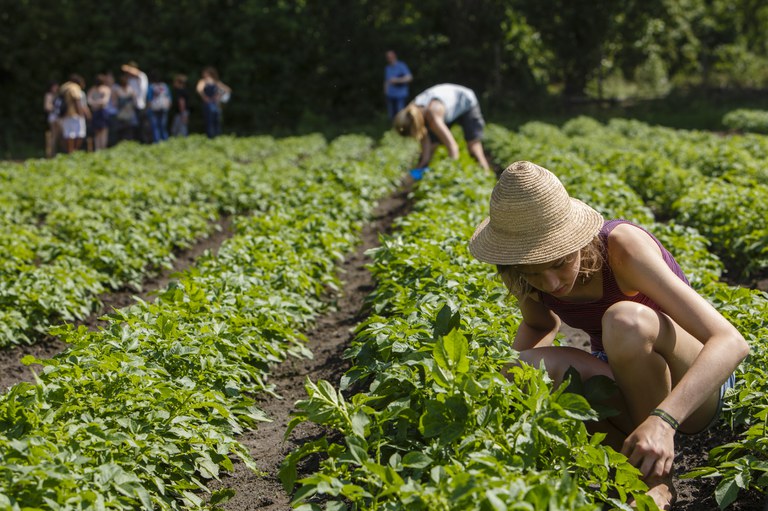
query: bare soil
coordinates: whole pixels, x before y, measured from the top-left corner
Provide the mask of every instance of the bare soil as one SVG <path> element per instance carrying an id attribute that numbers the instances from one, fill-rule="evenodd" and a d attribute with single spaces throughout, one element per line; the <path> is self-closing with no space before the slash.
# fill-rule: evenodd
<path id="1" fill-rule="evenodd" d="M 103 305 L 99 311 L 81 321 L 75 322 L 75 326 L 83 324 L 93 329 L 103 326 L 107 323 L 101 319 L 104 315 L 132 304 L 137 297 L 145 301 L 151 301 L 157 291 L 165 288 L 177 273 L 182 272 L 193 265 L 199 256 L 208 251 L 215 254 L 224 240 L 232 236 L 231 225 L 232 221 L 230 217 L 224 217 L 212 224 L 212 231 L 210 235 L 186 249 L 175 251 L 172 268 L 153 273 L 145 279 L 140 290 L 127 288 L 99 296 Z M 0 350 L 0 392 L 21 381 L 34 382 L 33 370 L 40 370 L 40 365 L 25 366 L 20 361 L 28 354 L 40 359 L 48 359 L 64 351 L 67 345 L 57 338 L 49 336 L 32 345 L 15 346 Z"/>
<path id="2" fill-rule="evenodd" d="M 391 229 L 392 221 L 410 210 L 409 195 L 412 183 L 407 180 L 399 191 L 378 204 L 374 221 L 363 229 L 359 248 L 345 260 L 340 269 L 344 285 L 335 310 L 319 318 L 315 328 L 306 334 L 314 357 L 310 360 L 291 359 L 273 369 L 269 380 L 277 386 L 281 399 L 265 398 L 259 404 L 273 420 L 241 435 L 240 441 L 248 448 L 262 473 L 254 473 L 237 461 L 233 471 L 211 485 L 212 489 L 227 487 L 237 490 L 235 496 L 223 506 L 229 511 L 290 511 L 290 497 L 283 489 L 277 474 L 284 456 L 304 443 L 322 436 L 327 433 L 316 425 L 300 424 L 287 439 L 283 436 L 297 401 L 306 398 L 304 383 L 308 377 L 313 381 L 325 379 L 336 385 L 349 364 L 341 357 L 352 338 L 352 330 L 367 315 L 362 307 L 363 299 L 376 285 L 365 266 L 370 262 L 364 251 L 378 245 L 378 235 Z M 214 234 L 194 247 L 177 255 L 175 267 L 146 282 L 141 292 L 126 290 L 103 297 L 104 309 L 83 323 L 95 328 L 101 324 L 98 317 L 105 312 L 131 304 L 135 295 L 150 301 L 155 291 L 164 288 L 176 272 L 182 271 L 193 263 L 196 257 L 207 250 L 216 251 L 222 242 L 231 235 L 230 222 L 226 218 Z M 32 381 L 31 370 L 18 362 L 27 353 L 42 358 L 50 357 L 64 350 L 66 345 L 55 339 L 47 339 L 39 344 L 0 351 L 0 390 L 20 381 Z M 736 437 L 725 428 L 721 427 L 693 437 L 679 436 L 676 468 L 678 475 L 706 463 L 706 453 L 713 447 Z M 674 509 L 680 511 L 718 510 L 713 496 L 716 480 L 675 480 L 679 497 Z M 737 511 L 768 511 L 764 496 L 754 491 L 741 494 L 739 500 L 728 508 Z M 564 325 L 562 330 L 568 344 L 583 347 L 589 344 L 585 333 Z M 304 466 L 305 473 L 311 473 L 315 467 Z"/>

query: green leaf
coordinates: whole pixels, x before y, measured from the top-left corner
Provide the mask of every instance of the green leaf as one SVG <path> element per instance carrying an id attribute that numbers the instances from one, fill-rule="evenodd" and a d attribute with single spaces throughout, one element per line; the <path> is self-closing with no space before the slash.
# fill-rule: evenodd
<path id="1" fill-rule="evenodd" d="M 437 340 L 433 349 L 433 356 L 438 365 L 442 368 L 450 371 L 455 374 L 458 373 L 466 373 L 469 369 L 469 360 L 467 356 L 468 350 L 468 342 L 465 336 L 457 330 L 453 330 L 447 335 L 442 337 Z"/>
<path id="2" fill-rule="evenodd" d="M 715 490 L 715 498 L 720 509 L 724 509 L 734 502 L 738 494 L 739 490 L 735 480 L 731 479 L 722 479 Z"/>
<path id="3" fill-rule="evenodd" d="M 351 419 L 352 432 L 356 435 L 363 438 L 366 436 L 366 427 L 370 422 L 369 418 L 362 410 L 358 410 L 352 414 Z"/>
<path id="4" fill-rule="evenodd" d="M 357 464 L 362 465 L 369 460 L 367 449 L 368 449 L 367 443 L 362 439 L 357 437 L 347 436 L 346 440 L 348 451 L 350 461 L 354 460 Z"/>
<path id="5" fill-rule="evenodd" d="M 32 355 L 25 355 L 21 360 L 22 364 L 27 366 L 35 364 L 41 364 L 44 362 Z"/>
<path id="6" fill-rule="evenodd" d="M 658 507 L 650 496 L 641 492 L 640 494 L 633 494 L 635 505 L 635 509 L 638 511 L 657 511 Z"/>
<path id="7" fill-rule="evenodd" d="M 563 409 L 566 415 L 571 418 L 584 421 L 597 419 L 597 415 L 592 409 L 590 405 L 585 398 L 577 394 L 565 392 L 558 397 L 557 402 Z"/>
<path id="8" fill-rule="evenodd" d="M 214 506 L 225 503 L 231 499 L 236 493 L 235 489 L 229 488 L 224 488 L 213 491 L 209 500 L 210 505 Z"/>
<path id="9" fill-rule="evenodd" d="M 465 427 L 468 413 L 466 404 L 462 398 L 458 396 L 451 396 L 444 401 L 436 400 L 431 400 L 426 403 L 425 410 L 420 419 L 419 424 L 419 429 L 426 438 L 439 437 L 442 442 L 449 443 L 457 439 L 463 434 Z"/>
<path id="10" fill-rule="evenodd" d="M 457 312 L 454 314 L 449 305 L 445 304 L 440 310 L 437 315 L 434 326 L 434 337 L 441 337 L 446 335 L 450 332 L 458 327 L 460 323 L 460 314 Z"/>
<path id="11" fill-rule="evenodd" d="M 413 451 L 408 453 L 403 457 L 402 462 L 403 466 L 411 468 L 422 469 L 426 468 L 433 463 L 433 459 L 426 454 L 422 452 L 418 451 Z"/>

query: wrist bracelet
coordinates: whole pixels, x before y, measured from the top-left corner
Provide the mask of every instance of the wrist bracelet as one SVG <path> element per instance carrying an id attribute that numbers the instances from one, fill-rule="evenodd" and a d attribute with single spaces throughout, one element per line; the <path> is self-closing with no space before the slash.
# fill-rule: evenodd
<path id="1" fill-rule="evenodd" d="M 674 429 L 674 430 L 678 430 L 679 426 L 679 422 L 673 417 L 668 413 L 662 409 L 656 408 L 649 414 L 660 418 Z"/>

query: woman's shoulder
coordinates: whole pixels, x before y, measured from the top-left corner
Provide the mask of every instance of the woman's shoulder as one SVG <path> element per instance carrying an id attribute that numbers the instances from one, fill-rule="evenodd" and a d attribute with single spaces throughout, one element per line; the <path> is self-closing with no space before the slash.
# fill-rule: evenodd
<path id="1" fill-rule="evenodd" d="M 607 232 L 607 239 L 614 240 L 624 243 L 636 243 L 640 242 L 653 241 L 651 233 L 643 227 L 628 221 L 620 220 L 614 220 L 605 222 L 603 230 Z"/>
<path id="2" fill-rule="evenodd" d="M 614 226 L 608 234 L 606 243 L 609 262 L 613 268 L 615 264 L 644 257 L 650 254 L 654 255 L 661 255 L 660 247 L 649 231 L 639 226 L 629 222 L 621 222 Z"/>

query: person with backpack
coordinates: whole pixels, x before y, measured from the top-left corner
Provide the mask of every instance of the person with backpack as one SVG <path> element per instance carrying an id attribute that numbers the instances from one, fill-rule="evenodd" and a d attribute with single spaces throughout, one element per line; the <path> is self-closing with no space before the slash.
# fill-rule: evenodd
<path id="1" fill-rule="evenodd" d="M 152 130 L 153 144 L 168 139 L 168 115 L 172 101 L 170 88 L 165 82 L 161 81 L 156 73 L 150 73 L 150 82 L 147 99 L 150 111 L 149 114 Z"/>
<path id="2" fill-rule="evenodd" d="M 115 143 L 127 140 L 135 140 L 136 127 L 138 126 L 138 118 L 136 110 L 135 90 L 129 86 L 129 74 L 123 73 L 120 77 L 118 82 L 113 88 L 112 101 L 115 112 Z"/>
<path id="3" fill-rule="evenodd" d="M 203 102 L 203 111 L 205 126 L 205 131 L 208 138 L 214 138 L 222 133 L 221 109 L 221 105 L 229 101 L 232 89 L 220 80 L 216 69 L 210 66 L 203 69 L 201 77 L 196 86 L 196 90 Z"/>

